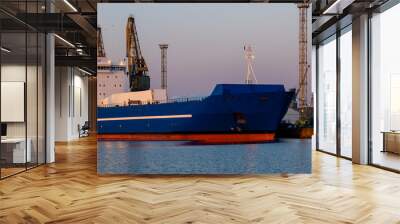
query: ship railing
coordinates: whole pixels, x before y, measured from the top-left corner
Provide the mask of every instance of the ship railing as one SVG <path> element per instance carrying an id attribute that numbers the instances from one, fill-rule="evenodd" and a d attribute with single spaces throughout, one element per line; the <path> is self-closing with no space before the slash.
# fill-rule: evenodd
<path id="1" fill-rule="evenodd" d="M 192 102 L 199 101 L 197 102 L 203 101 L 203 100 L 208 97 L 188 97 L 184 98 L 177 98 L 165 100 L 158 100 L 146 102 L 140 101 L 136 101 L 132 102 L 129 104 L 119 105 L 121 104 L 115 104 L 99 105 L 98 107 L 104 108 L 119 107 L 125 107 L 143 105 L 161 104 L 174 103 L 179 103 Z"/>
<path id="2" fill-rule="evenodd" d="M 207 97 L 186 97 L 184 98 L 178 98 L 170 99 L 163 101 L 159 101 L 159 103 L 170 103 L 185 102 L 198 101 L 202 101 Z"/>

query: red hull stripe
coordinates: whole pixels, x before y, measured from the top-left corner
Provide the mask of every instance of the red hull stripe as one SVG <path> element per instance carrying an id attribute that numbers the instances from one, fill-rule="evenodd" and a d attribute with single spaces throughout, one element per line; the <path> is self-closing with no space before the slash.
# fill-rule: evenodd
<path id="1" fill-rule="evenodd" d="M 97 137 L 98 140 L 108 140 L 115 141 L 119 140 L 140 141 L 196 141 L 204 143 L 212 143 L 216 144 L 220 143 L 233 143 L 264 142 L 275 141 L 275 133 L 234 133 L 228 134 L 229 133 L 225 134 L 98 134 Z"/>

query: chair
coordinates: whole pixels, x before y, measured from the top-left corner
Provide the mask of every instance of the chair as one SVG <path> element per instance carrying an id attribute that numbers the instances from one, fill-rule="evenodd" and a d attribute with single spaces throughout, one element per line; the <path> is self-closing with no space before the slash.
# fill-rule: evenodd
<path id="1" fill-rule="evenodd" d="M 90 136 L 89 135 L 89 130 L 90 128 L 89 121 L 85 121 L 85 124 L 84 122 L 83 126 L 78 125 L 79 137 L 79 138 L 84 137 Z"/>

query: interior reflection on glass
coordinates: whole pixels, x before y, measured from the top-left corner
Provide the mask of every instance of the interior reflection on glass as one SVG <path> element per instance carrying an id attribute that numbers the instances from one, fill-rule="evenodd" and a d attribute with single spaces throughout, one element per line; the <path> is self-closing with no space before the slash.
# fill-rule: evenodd
<path id="1" fill-rule="evenodd" d="M 319 103 L 318 107 L 319 117 L 318 122 L 319 130 L 318 139 L 319 149 L 332 153 L 336 153 L 336 41 L 334 36 L 331 40 L 324 44 L 319 46 L 319 69 L 318 73 L 319 77 L 319 84 L 318 91 Z"/>
<path id="2" fill-rule="evenodd" d="M 350 158 L 352 157 L 352 31 L 350 30 L 347 32 L 342 34 L 340 38 L 340 151 L 341 155 Z"/>
<path id="3" fill-rule="evenodd" d="M 372 55 L 371 94 L 371 116 L 372 124 L 371 128 L 372 140 L 372 163 L 393 169 L 400 170 L 400 103 L 399 99 L 400 93 L 400 65 L 399 60 L 400 44 L 398 40 L 400 39 L 400 34 L 397 29 L 392 28 L 397 27 L 397 23 L 400 19 L 400 5 L 397 5 L 392 8 L 380 14 L 374 15 L 372 19 L 372 38 Z"/>

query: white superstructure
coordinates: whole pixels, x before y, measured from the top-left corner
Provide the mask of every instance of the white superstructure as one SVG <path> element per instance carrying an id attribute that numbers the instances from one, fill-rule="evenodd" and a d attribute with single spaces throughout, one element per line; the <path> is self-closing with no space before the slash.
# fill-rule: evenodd
<path id="1" fill-rule="evenodd" d="M 118 93 L 113 94 L 106 98 L 102 100 L 102 106 L 120 106 L 137 105 L 146 104 L 161 103 L 165 103 L 167 99 L 166 94 L 166 90 L 164 89 L 153 89 L 149 90 L 132 92 L 128 92 Z"/>
<path id="2" fill-rule="evenodd" d="M 97 60 L 97 105 L 104 105 L 104 99 L 112 95 L 112 94 L 129 92 L 129 78 L 126 71 L 127 71 L 126 63 L 124 61 L 119 63 L 118 65 L 112 64 L 111 60 L 109 60 L 105 57 L 98 57 Z"/>

